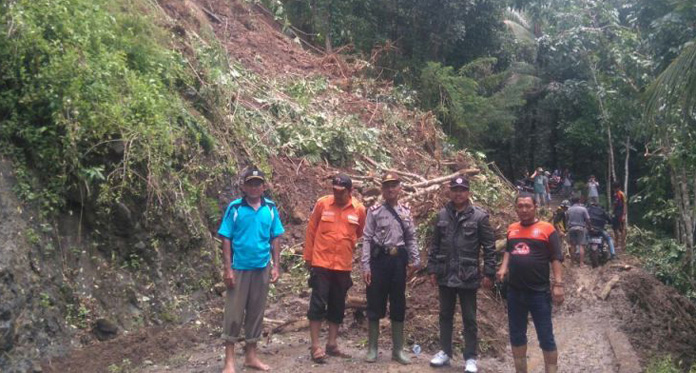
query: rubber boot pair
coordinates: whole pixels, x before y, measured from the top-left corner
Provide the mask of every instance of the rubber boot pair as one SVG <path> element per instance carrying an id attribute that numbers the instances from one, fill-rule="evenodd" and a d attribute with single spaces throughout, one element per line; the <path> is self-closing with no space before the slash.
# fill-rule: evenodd
<path id="1" fill-rule="evenodd" d="M 392 353 L 392 360 L 396 361 L 401 364 L 406 365 L 411 363 L 410 359 L 403 353 L 404 339 L 404 323 L 392 321 L 392 340 L 393 344 Z M 379 321 L 377 320 L 369 320 L 368 345 L 368 352 L 365 359 L 368 362 L 372 363 L 377 361 L 378 353 Z"/>
<path id="2" fill-rule="evenodd" d="M 528 373 L 527 367 L 526 346 L 523 347 L 512 347 L 513 356 L 515 368 L 516 373 Z M 557 362 L 557 356 L 558 356 L 556 351 L 551 352 L 543 351 L 544 362 L 545 368 L 545 373 L 557 373 L 558 369 Z"/>

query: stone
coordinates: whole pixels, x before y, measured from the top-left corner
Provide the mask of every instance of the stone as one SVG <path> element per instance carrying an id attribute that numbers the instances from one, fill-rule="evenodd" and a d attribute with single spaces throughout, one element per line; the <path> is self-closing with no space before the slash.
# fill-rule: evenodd
<path id="1" fill-rule="evenodd" d="M 117 325 L 113 322 L 106 319 L 102 318 L 97 320 L 94 327 L 92 331 L 99 340 L 102 341 L 108 340 L 116 337 L 119 329 Z"/>
<path id="2" fill-rule="evenodd" d="M 224 282 L 220 282 L 216 284 L 213 287 L 214 292 L 219 296 L 222 296 L 225 292 L 227 288 Z"/>

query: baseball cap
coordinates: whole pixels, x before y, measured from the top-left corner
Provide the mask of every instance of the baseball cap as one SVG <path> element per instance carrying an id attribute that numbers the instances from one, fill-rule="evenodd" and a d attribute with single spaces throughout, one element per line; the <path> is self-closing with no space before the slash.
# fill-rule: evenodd
<path id="1" fill-rule="evenodd" d="M 454 188 L 459 187 L 466 189 L 464 190 L 469 190 L 469 181 L 467 177 L 460 175 L 456 175 L 458 176 L 453 177 L 450 182 L 450 189 Z"/>
<path id="2" fill-rule="evenodd" d="M 264 182 L 265 182 L 265 174 L 260 170 L 256 168 L 250 168 L 243 172 L 242 177 L 242 178 L 245 183 L 251 180 L 256 179 L 260 180 Z"/>
<path id="3" fill-rule="evenodd" d="M 400 179 L 397 173 L 389 172 L 385 174 L 384 173 L 381 183 L 384 184 L 388 182 L 392 182 L 394 181 L 396 182 L 400 182 Z"/>
<path id="4" fill-rule="evenodd" d="M 335 176 L 334 176 L 332 180 L 332 184 L 333 188 L 338 189 L 351 189 L 352 187 L 352 180 L 347 175 L 343 174 L 339 174 Z"/>
<path id="5" fill-rule="evenodd" d="M 568 200 L 563 200 L 560 205 L 562 207 L 569 207 L 570 205 L 570 201 Z"/>

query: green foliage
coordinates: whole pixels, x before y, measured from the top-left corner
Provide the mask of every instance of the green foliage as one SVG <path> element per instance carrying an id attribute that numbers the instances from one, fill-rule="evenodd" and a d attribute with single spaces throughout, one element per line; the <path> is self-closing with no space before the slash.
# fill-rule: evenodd
<path id="1" fill-rule="evenodd" d="M 399 52 L 389 52 L 379 55 L 375 62 L 391 69 L 380 71 L 410 79 L 417 76 L 419 68 L 427 61 L 433 60 L 458 67 L 476 58 L 499 53 L 503 26 L 501 19 L 504 2 L 492 0 L 445 0 L 434 4 L 428 1 L 410 0 L 397 2 L 382 0 L 282 0 L 282 10 L 292 23 L 304 33 L 303 37 L 307 37 L 318 44 L 338 46 L 352 44 L 357 51 L 369 56 L 374 47 L 389 41 L 396 43 Z M 276 12 L 280 10 L 279 1 L 266 0 L 262 1 Z"/>
<path id="2" fill-rule="evenodd" d="M 292 81 L 290 85 L 284 91 L 293 98 L 303 107 L 307 107 L 310 102 L 311 102 L 312 98 L 324 92 L 328 87 L 328 83 L 325 77 L 321 76 L 308 80 L 303 79 Z"/>
<path id="3" fill-rule="evenodd" d="M 680 373 L 686 371 L 685 367 L 682 366 L 682 362 L 677 363 L 673 361 L 671 356 L 668 355 L 660 358 L 655 358 L 651 360 L 646 369 L 646 372 L 657 373 Z M 687 371 L 690 373 L 696 373 L 696 363 Z"/>
<path id="4" fill-rule="evenodd" d="M 693 281 L 684 265 L 684 258 L 688 249 L 683 245 L 679 244 L 677 240 L 667 237 L 661 237 L 650 231 L 641 229 L 633 226 L 629 231 L 627 242 L 627 250 L 631 253 L 639 257 L 643 262 L 643 267 L 647 270 L 652 273 L 660 280 L 666 284 L 674 287 L 692 300 L 696 299 L 696 292 Z"/>
<path id="5" fill-rule="evenodd" d="M 82 304 L 76 303 L 70 303 L 66 306 L 67 308 L 66 321 L 68 325 L 81 329 L 85 329 L 89 327 L 90 310 Z"/>
<path id="6" fill-rule="evenodd" d="M 278 138 L 286 152 L 294 156 L 305 157 L 311 161 L 316 162 L 325 159 L 332 164 L 340 166 L 348 165 L 359 153 L 381 160 L 386 157 L 378 142 L 379 130 L 375 128 L 367 128 L 360 121 L 353 117 L 338 118 L 321 115 L 315 116 L 303 116 L 299 118 L 300 123 L 294 122 L 281 123 L 278 127 Z"/>
<path id="7" fill-rule="evenodd" d="M 89 192 L 101 188 L 116 188 L 113 195 L 118 199 L 124 187 L 130 187 L 141 193 L 154 185 L 164 186 L 177 158 L 185 157 L 175 141 L 196 125 L 197 120 L 189 115 L 176 90 L 192 79 L 185 71 L 182 57 L 157 43 L 162 36 L 149 18 L 145 16 L 131 3 L 118 4 L 123 10 L 110 9 L 111 3 L 106 1 L 70 0 L 46 1 L 48 0 L 5 2 L 0 31 L 0 57 L 3 61 L 0 83 L 4 88 L 0 97 L 0 140 L 16 159 L 35 170 L 43 188 L 30 194 L 23 193 L 27 199 L 40 201 L 45 211 L 52 211 L 62 206 L 65 194 L 71 186 L 85 184 Z M 116 157 L 120 162 L 109 162 Z"/>
<path id="8" fill-rule="evenodd" d="M 26 238 L 28 243 L 32 245 L 37 245 L 40 243 L 41 239 L 39 235 L 33 228 L 30 227 L 25 230 L 24 234 Z"/>
<path id="9" fill-rule="evenodd" d="M 465 65 L 457 72 L 451 67 L 431 62 L 421 71 L 420 86 L 420 97 L 424 108 L 435 112 L 447 133 L 456 139 L 457 143 L 462 146 L 473 146 L 484 149 L 505 139 L 512 134 L 513 125 L 517 118 L 517 112 L 526 102 L 524 94 L 538 83 L 538 78 L 523 73 L 526 65 L 519 64 L 501 73 L 495 73 L 494 66 L 497 60 L 493 58 L 482 58 Z"/>
<path id="10" fill-rule="evenodd" d="M 127 358 L 122 360 L 123 361 L 119 364 L 114 363 L 108 366 L 107 369 L 109 373 L 126 373 L 133 372 L 134 368 L 132 362 L 128 359 Z"/>

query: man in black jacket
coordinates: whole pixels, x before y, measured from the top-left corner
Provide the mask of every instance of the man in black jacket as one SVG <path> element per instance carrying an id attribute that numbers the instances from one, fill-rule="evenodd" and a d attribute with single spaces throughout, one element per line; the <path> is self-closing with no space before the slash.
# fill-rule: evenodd
<path id="1" fill-rule="evenodd" d="M 490 225 L 487 212 L 471 204 L 470 199 L 469 182 L 466 177 L 456 176 L 450 182 L 450 202 L 439 211 L 429 252 L 428 267 L 431 283 L 438 286 L 440 306 L 439 321 L 441 350 L 431 359 L 431 366 L 438 367 L 451 364 L 452 348 L 453 319 L 457 297 L 459 297 L 464 325 L 466 372 L 476 372 L 477 341 L 476 302 L 477 290 L 481 285 L 491 289 L 496 269 L 494 232 Z M 482 279 L 479 270 L 479 260 L 481 247 L 484 253 L 484 275 Z"/>
<path id="2" fill-rule="evenodd" d="M 591 223 L 592 229 L 597 230 L 601 234 L 603 238 L 607 243 L 609 247 L 611 258 L 612 260 L 616 258 L 615 249 L 613 242 L 611 237 L 605 229 L 605 225 L 611 223 L 611 218 L 607 213 L 598 203 L 593 201 L 587 208 Z"/>

